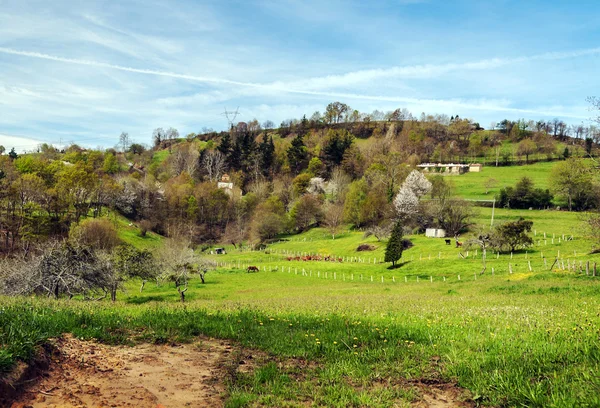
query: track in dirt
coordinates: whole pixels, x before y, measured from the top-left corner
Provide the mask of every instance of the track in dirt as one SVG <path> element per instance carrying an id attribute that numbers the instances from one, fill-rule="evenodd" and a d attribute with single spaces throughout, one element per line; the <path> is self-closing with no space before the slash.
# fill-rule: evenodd
<path id="1" fill-rule="evenodd" d="M 248 373 L 255 369 L 255 365 L 272 359 L 261 352 L 235 347 L 227 341 L 201 338 L 193 344 L 177 345 L 155 345 L 143 344 L 133 347 L 105 345 L 90 341 L 79 340 L 68 334 L 52 341 L 45 354 L 46 363 L 44 368 L 33 372 L 31 378 L 24 378 L 14 383 L 19 395 L 7 401 L 0 396 L 0 407 L 20 408 L 59 407 L 135 407 L 146 408 L 197 407 L 223 407 L 226 393 L 225 380 L 233 372 Z M 398 386 L 417 389 L 422 398 L 409 405 L 415 408 L 457 408 L 474 407 L 463 399 L 463 390 L 454 385 L 440 382 L 403 381 Z M 279 365 L 284 369 L 287 365 L 294 372 L 299 367 L 306 369 L 310 364 L 305 361 L 293 359 Z M 310 397 L 303 401 L 310 404 Z"/>
<path id="2" fill-rule="evenodd" d="M 36 382 L 13 403 L 13 407 L 139 407 L 218 407 L 223 405 L 224 386 L 223 381 L 226 374 L 226 365 L 230 363 L 235 353 L 233 347 L 228 342 L 209 339 L 204 339 L 194 344 L 172 346 L 164 345 L 141 345 L 134 347 L 113 347 L 86 341 L 81 341 L 67 335 L 55 341 L 49 369 L 42 379 Z"/>

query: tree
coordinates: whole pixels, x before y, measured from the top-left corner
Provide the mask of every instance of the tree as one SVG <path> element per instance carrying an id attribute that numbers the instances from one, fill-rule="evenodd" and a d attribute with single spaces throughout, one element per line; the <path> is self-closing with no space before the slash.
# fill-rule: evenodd
<path id="1" fill-rule="evenodd" d="M 499 250 L 508 249 L 511 253 L 517 249 L 527 247 L 533 244 L 533 240 L 527 233 L 531 231 L 533 223 L 534 222 L 526 220 L 521 217 L 518 221 L 511 222 L 507 222 L 496 227 L 494 237 L 495 237 L 493 245 Z"/>
<path id="2" fill-rule="evenodd" d="M 207 150 L 209 151 L 204 151 L 202 159 L 202 165 L 205 172 L 210 182 L 216 182 L 220 179 L 224 172 L 226 167 L 226 157 L 221 151 L 217 150 Z"/>
<path id="3" fill-rule="evenodd" d="M 104 160 L 102 170 L 107 174 L 115 174 L 119 172 L 120 168 L 119 164 L 117 160 L 116 156 L 110 153 L 107 153 Z"/>
<path id="4" fill-rule="evenodd" d="M 333 102 L 328 104 L 325 111 L 324 118 L 327 123 L 340 123 L 351 108 L 348 105 L 340 102 Z"/>
<path id="5" fill-rule="evenodd" d="M 360 227 L 363 223 L 362 214 L 361 210 L 367 196 L 368 186 L 364 178 L 362 178 L 351 183 L 345 198 L 344 207 L 344 220 L 356 227 Z"/>
<path id="6" fill-rule="evenodd" d="M 129 244 L 124 243 L 116 247 L 112 254 L 115 270 L 118 275 L 123 278 L 138 278 L 142 279 L 142 284 L 140 288 L 141 293 L 147 280 L 154 279 L 157 277 L 157 267 L 152 253 L 147 250 L 140 250 Z"/>
<path id="7" fill-rule="evenodd" d="M 85 298 L 97 291 L 108 293 L 113 277 L 114 272 L 110 263 L 104 262 L 105 258 L 98 256 L 97 252 L 90 248 L 74 245 L 70 243 L 62 243 L 54 241 L 49 243 L 41 256 L 36 257 L 30 261 L 22 263 L 18 268 L 13 269 L 11 275 L 6 279 L 5 286 L 12 294 L 44 294 L 58 299 L 61 295 L 66 294 L 69 298 L 81 294 Z"/>
<path id="8" fill-rule="evenodd" d="M 191 242 L 187 239 L 178 237 L 167 240 L 163 246 L 159 249 L 157 258 L 161 272 L 158 276 L 163 280 L 173 281 L 179 294 L 181 302 L 185 302 L 185 293 L 188 289 L 188 282 L 192 273 L 194 272 L 194 265 L 201 261 L 191 247 Z"/>
<path id="9" fill-rule="evenodd" d="M 339 232 L 342 226 L 344 209 L 342 205 L 337 203 L 326 203 L 324 210 L 324 217 L 323 222 L 328 232 L 332 235 L 332 239 L 335 239 L 335 237 Z"/>
<path id="10" fill-rule="evenodd" d="M 394 226 L 386 247 L 384 262 L 391 262 L 393 267 L 395 266 L 397 261 L 401 258 L 403 250 L 403 225 L 401 221 L 397 221 Z"/>
<path id="11" fill-rule="evenodd" d="M 600 212 L 591 212 L 584 215 L 583 218 L 584 225 L 588 232 L 592 238 L 594 243 L 594 247 L 592 253 L 600 252 Z"/>
<path id="12" fill-rule="evenodd" d="M 154 145 L 156 148 L 160 147 L 161 143 L 165 140 L 166 140 L 166 133 L 163 128 L 156 128 L 153 132 L 152 138 L 153 140 Z"/>
<path id="13" fill-rule="evenodd" d="M 11 160 L 15 160 L 19 157 L 15 150 L 14 146 L 10 151 L 8 155 L 9 156 Z"/>
<path id="14" fill-rule="evenodd" d="M 527 139 L 523 139 L 518 145 L 517 150 L 517 154 L 520 156 L 525 156 L 526 158 L 526 163 L 528 163 L 529 156 L 535 152 L 537 148 L 537 147 L 534 141 L 528 138 Z"/>
<path id="15" fill-rule="evenodd" d="M 420 172 L 414 169 L 408 176 L 402 186 L 411 190 L 416 197 L 420 197 L 426 194 L 431 190 L 432 186 L 431 182 Z"/>
<path id="16" fill-rule="evenodd" d="M 291 145 L 287 151 L 287 157 L 290 168 L 294 174 L 300 173 L 308 164 L 308 150 L 305 144 L 301 135 L 297 135 L 292 141 Z"/>
<path id="17" fill-rule="evenodd" d="M 127 132 L 122 132 L 119 137 L 119 144 L 121 147 L 121 151 L 124 152 L 128 151 L 131 145 L 129 136 Z"/>
<path id="18" fill-rule="evenodd" d="M 137 154 L 139 155 L 143 154 L 146 150 L 144 146 L 142 144 L 136 143 L 132 143 L 129 147 L 128 151 L 133 154 Z"/>
<path id="19" fill-rule="evenodd" d="M 116 228 L 113 223 L 106 218 L 89 218 L 82 221 L 77 224 L 73 224 L 69 233 L 69 238 L 80 246 L 86 246 L 95 249 L 110 250 L 119 244 L 119 240 Z"/>
<path id="20" fill-rule="evenodd" d="M 491 177 L 488 177 L 484 183 L 485 191 L 486 196 L 489 192 L 489 190 L 497 186 L 498 182 L 497 180 Z"/>
<path id="21" fill-rule="evenodd" d="M 344 159 L 344 155 L 347 149 L 349 149 L 354 141 L 354 137 L 346 130 L 338 130 L 330 129 L 327 134 L 325 143 L 324 144 L 322 152 L 322 159 L 329 170 L 341 164 Z"/>
<path id="22" fill-rule="evenodd" d="M 275 161 L 275 147 L 272 136 L 268 138 L 266 131 L 263 135 L 263 139 L 258 148 L 259 153 L 260 157 L 260 163 L 263 175 L 265 176 L 269 176 Z"/>
<path id="23" fill-rule="evenodd" d="M 307 229 L 311 226 L 317 224 L 321 221 L 323 215 L 321 209 L 321 201 L 314 195 L 310 194 L 302 195 L 290 212 L 290 216 L 294 223 L 297 230 L 299 231 L 303 231 Z"/>
<path id="24" fill-rule="evenodd" d="M 494 231 L 490 231 L 485 228 L 479 228 L 475 233 L 473 238 L 466 243 L 470 246 L 474 246 L 481 249 L 482 255 L 482 270 L 479 274 L 483 274 L 487 268 L 486 265 L 487 249 L 493 246 L 494 238 Z"/>
<path id="25" fill-rule="evenodd" d="M 394 199 L 393 203 L 397 214 L 400 219 L 406 220 L 412 217 L 418 213 L 419 205 L 419 199 L 409 187 L 403 185 L 398 193 Z"/>
<path id="26" fill-rule="evenodd" d="M 6 150 L 4 146 L 0 145 L 0 155 L 4 154 L 5 150 Z"/>
<path id="27" fill-rule="evenodd" d="M 573 204 L 576 199 L 585 195 L 592 187 L 592 172 L 590 166 L 580 159 L 572 158 L 556 164 L 552 170 L 550 180 L 555 192 L 565 197 L 567 200 L 569 211 L 573 210 Z"/>

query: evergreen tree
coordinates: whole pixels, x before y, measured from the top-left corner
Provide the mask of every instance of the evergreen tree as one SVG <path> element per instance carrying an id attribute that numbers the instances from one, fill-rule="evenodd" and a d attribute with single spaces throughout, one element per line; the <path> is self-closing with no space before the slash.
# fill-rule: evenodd
<path id="1" fill-rule="evenodd" d="M 348 148 L 352 145 L 354 138 L 347 130 L 335 130 L 331 129 L 328 131 L 327 140 L 323 148 L 323 161 L 329 170 L 341 164 L 344 158 L 344 154 Z"/>
<path id="2" fill-rule="evenodd" d="M 308 151 L 306 146 L 303 141 L 303 137 L 301 135 L 297 135 L 292 141 L 290 148 L 288 148 L 287 153 L 288 160 L 290 168 L 294 174 L 300 173 L 308 164 Z"/>
<path id="3" fill-rule="evenodd" d="M 274 162 L 275 148 L 272 137 L 267 138 L 266 131 L 263 137 L 261 144 L 260 142 L 259 149 L 262 169 L 265 176 L 269 175 Z"/>
<path id="4" fill-rule="evenodd" d="M 395 266 L 397 261 L 401 258 L 403 250 L 403 237 L 402 232 L 403 226 L 400 220 L 395 223 L 395 224 L 390 237 L 387 244 L 386 248 L 384 262 L 392 262 L 392 266 Z"/>
<path id="5" fill-rule="evenodd" d="M 231 149 L 231 138 L 229 133 L 227 133 L 222 137 L 221 142 L 217 149 L 218 150 L 226 157 L 228 157 L 230 153 Z"/>
<path id="6" fill-rule="evenodd" d="M 10 151 L 8 155 L 9 156 L 11 160 L 15 160 L 19 157 L 15 150 L 14 146 Z"/>

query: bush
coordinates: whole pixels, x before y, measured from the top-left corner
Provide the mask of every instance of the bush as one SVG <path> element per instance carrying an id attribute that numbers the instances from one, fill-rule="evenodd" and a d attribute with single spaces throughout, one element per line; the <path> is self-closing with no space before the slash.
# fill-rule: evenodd
<path id="1" fill-rule="evenodd" d="M 357 251 L 359 252 L 366 251 L 371 251 L 375 250 L 375 247 L 373 245 L 367 244 L 361 244 L 357 247 Z"/>
<path id="2" fill-rule="evenodd" d="M 533 182 L 528 177 L 523 177 L 516 185 L 515 187 L 507 187 L 500 190 L 500 194 L 496 197 L 499 207 L 504 207 L 517 209 L 538 208 L 546 208 L 552 205 L 553 196 L 548 189 L 544 190 L 538 188 L 534 188 Z"/>
<path id="3" fill-rule="evenodd" d="M 117 235 L 117 231 L 112 222 L 105 218 L 93 218 L 89 219 L 86 219 L 71 227 L 69 234 L 69 239 L 74 242 L 96 249 L 110 250 L 119 244 L 120 241 Z"/>

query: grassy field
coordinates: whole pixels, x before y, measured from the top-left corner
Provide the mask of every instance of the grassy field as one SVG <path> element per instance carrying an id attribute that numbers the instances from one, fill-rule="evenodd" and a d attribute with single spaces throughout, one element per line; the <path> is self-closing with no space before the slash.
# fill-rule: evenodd
<path id="1" fill-rule="evenodd" d="M 536 188 L 541 188 L 546 189 L 551 187 L 549 178 L 550 178 L 551 169 L 555 166 L 557 162 L 542 162 L 534 164 L 521 166 L 508 166 L 502 167 L 484 166 L 481 172 L 477 173 L 471 172 L 460 175 L 450 175 L 446 176 L 454 185 L 456 189 L 455 194 L 465 199 L 482 200 L 492 200 L 499 192 L 504 187 L 514 186 L 522 177 L 527 176 L 533 181 Z M 496 180 L 495 186 L 489 189 L 488 194 L 486 194 L 486 181 L 491 178 Z"/>
<path id="2" fill-rule="evenodd" d="M 299 373 L 297 367 L 266 362 L 254 372 L 228 379 L 228 407 L 260 405 L 269 406 L 406 406 L 420 398 L 414 383 L 450 382 L 469 390 L 472 400 L 484 406 L 600 406 L 600 330 L 598 277 L 586 275 L 585 270 L 569 270 L 568 265 L 600 262 L 600 255 L 588 255 L 591 245 L 584 237 L 576 213 L 495 210 L 496 222 L 522 215 L 534 221 L 536 246 L 516 254 L 487 254 L 488 270 L 481 276 L 482 254 L 445 245 L 444 240 L 410 236 L 414 246 L 404 253 L 400 268 L 392 269 L 382 262 L 385 243 L 349 230 L 333 240 L 322 228 L 299 235 L 286 237 L 259 253 L 227 247 L 228 255 L 212 256 L 221 266 L 207 275 L 207 284 L 192 280 L 183 306 L 173 285 L 148 283 L 143 293 L 138 292 L 139 282 L 130 282 L 115 305 L 109 302 L 55 301 L 34 298 L 0 299 L 0 369 L 8 369 L 16 359 L 28 359 L 36 346 L 49 338 L 69 331 L 82 338 L 93 338 L 109 343 L 188 341 L 201 334 L 235 340 L 248 347 L 260 349 L 277 359 L 292 359 L 312 362 Z M 328 254 L 344 258 L 344 262 L 286 261 L 292 254 Z M 481 209 L 477 222 L 489 224 L 492 209 Z M 372 252 L 355 252 L 361 242 L 375 246 Z M 260 273 L 245 273 L 246 265 L 258 265 Z M 549 270 L 558 254 L 560 261 Z"/>

